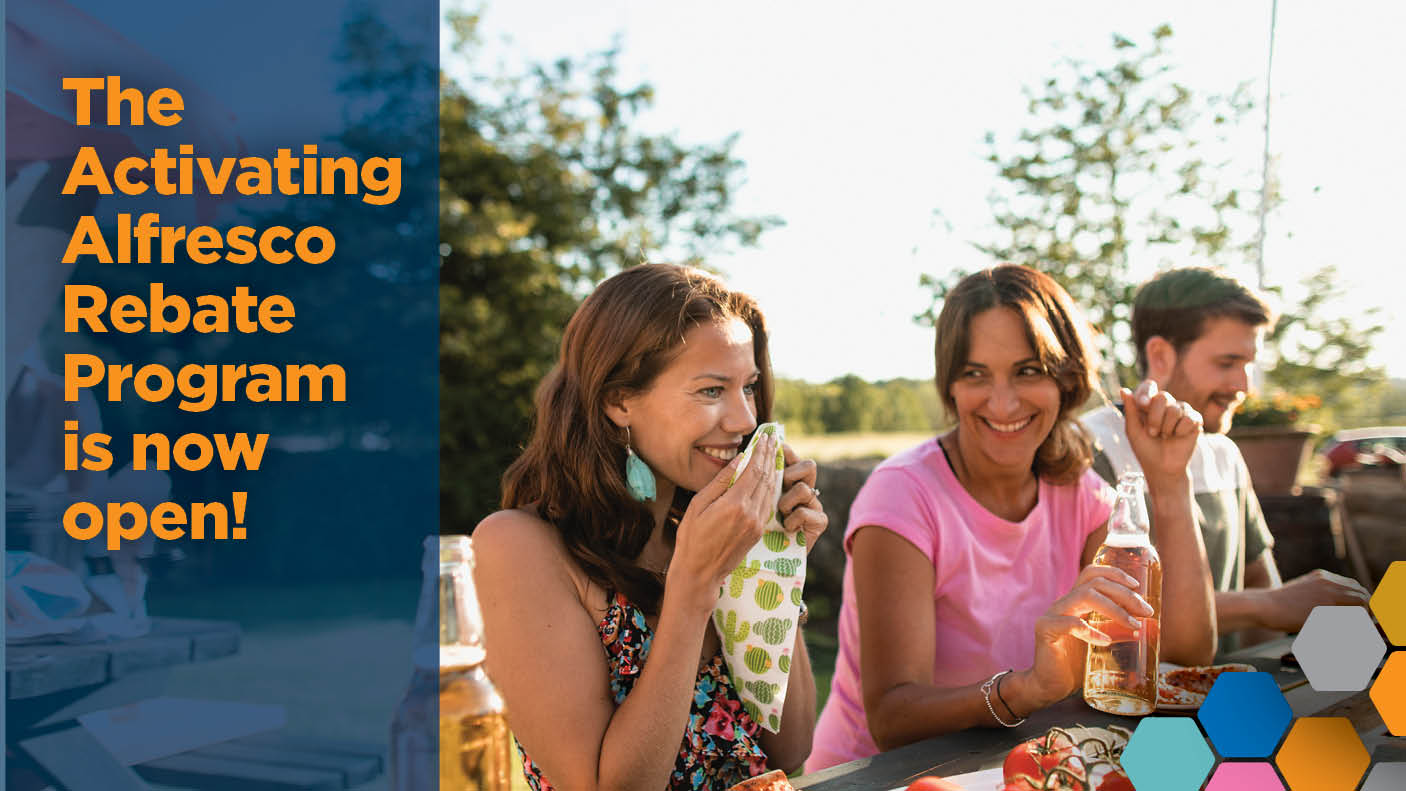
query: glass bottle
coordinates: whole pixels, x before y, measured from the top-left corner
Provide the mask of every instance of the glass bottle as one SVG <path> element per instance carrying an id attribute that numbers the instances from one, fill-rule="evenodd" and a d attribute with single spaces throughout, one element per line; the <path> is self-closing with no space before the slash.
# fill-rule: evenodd
<path id="1" fill-rule="evenodd" d="M 482 617 L 472 576 L 473 554 L 469 536 L 445 536 L 440 548 L 439 622 L 439 787 L 448 791 L 509 791 L 511 766 L 511 741 L 503 701 L 485 671 Z"/>
<path id="2" fill-rule="evenodd" d="M 473 549 L 467 535 L 426 538 L 423 583 L 415 627 L 415 670 L 410 687 L 392 723 L 391 780 L 394 791 L 509 791 L 511 767 L 511 742 L 503 702 L 485 672 L 481 614 L 472 577 Z"/>
<path id="3" fill-rule="evenodd" d="M 1095 709 L 1114 714 L 1139 715 L 1151 713 L 1156 707 L 1160 637 L 1161 593 L 1162 570 L 1160 559 L 1149 538 L 1149 525 L 1144 498 L 1145 481 L 1141 474 L 1130 472 L 1119 477 L 1117 500 L 1109 520 L 1106 539 L 1095 555 L 1094 564 L 1117 568 L 1135 578 L 1139 584 L 1137 591 L 1154 609 L 1152 616 L 1137 618 L 1139 625 L 1135 628 L 1095 613 L 1087 618 L 1088 624 L 1112 638 L 1108 646 L 1089 645 L 1083 689 L 1086 702 Z"/>

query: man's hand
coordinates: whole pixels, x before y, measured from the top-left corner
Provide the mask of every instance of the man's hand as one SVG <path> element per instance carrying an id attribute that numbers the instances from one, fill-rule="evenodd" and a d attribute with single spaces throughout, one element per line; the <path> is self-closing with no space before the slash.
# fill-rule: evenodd
<path id="1" fill-rule="evenodd" d="M 1145 379 L 1134 392 L 1124 388 L 1121 392 L 1129 442 L 1151 486 L 1155 489 L 1159 481 L 1188 481 L 1188 465 L 1202 429 L 1202 419 L 1199 413 L 1185 402 L 1176 401 L 1169 393 L 1159 390 L 1155 380 Z"/>
<path id="2" fill-rule="evenodd" d="M 1319 569 L 1290 580 L 1279 587 L 1260 589 L 1256 591 L 1262 598 L 1260 617 L 1264 628 L 1285 632 L 1298 632 L 1314 607 L 1321 605 L 1348 605 L 1367 606 L 1371 594 L 1355 580 Z"/>

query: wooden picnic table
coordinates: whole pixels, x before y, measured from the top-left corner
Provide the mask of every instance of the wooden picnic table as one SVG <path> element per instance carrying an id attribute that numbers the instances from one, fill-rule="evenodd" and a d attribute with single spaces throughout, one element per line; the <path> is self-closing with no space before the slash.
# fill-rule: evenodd
<path id="1" fill-rule="evenodd" d="M 239 651 L 240 629 L 234 622 L 157 618 L 146 636 L 104 642 L 71 645 L 58 643 L 10 645 L 6 649 L 6 748 L 14 744 L 67 788 L 120 791 L 147 787 L 131 769 L 120 764 L 75 720 L 78 715 L 139 701 L 160 694 L 165 676 L 157 671 L 178 665 L 230 656 Z"/>
<path id="2" fill-rule="evenodd" d="M 1132 730 L 1138 718 L 1107 714 L 1091 708 L 1077 695 L 1030 716 L 1024 724 L 1015 728 L 976 728 L 932 738 L 868 758 L 845 763 L 793 779 L 794 787 L 808 791 L 871 791 L 904 787 L 913 780 L 924 775 L 950 776 L 1000 767 L 1008 751 L 1021 742 L 1041 735 L 1054 726 L 1120 727 Z M 1384 727 L 1366 691 L 1354 693 L 1319 693 L 1310 688 L 1301 670 L 1280 661 L 1291 649 L 1291 638 L 1287 637 L 1217 658 L 1217 662 L 1242 662 L 1273 675 L 1295 715 L 1345 716 L 1351 720 L 1370 748 L 1385 737 Z"/>
<path id="3" fill-rule="evenodd" d="M 175 666 L 233 656 L 240 650 L 240 628 L 234 622 L 162 618 L 153 620 L 151 632 L 141 637 L 80 645 L 51 644 L 9 645 L 6 657 L 7 750 L 13 746 L 30 758 L 65 791 L 148 791 L 147 781 L 186 788 L 276 791 L 340 791 L 366 782 L 385 772 L 384 746 L 267 731 L 144 761 L 134 767 L 123 766 L 75 719 L 81 715 L 163 695 L 166 671 Z"/>
<path id="4" fill-rule="evenodd" d="M 9 645 L 6 650 L 6 685 L 7 719 L 10 726 L 31 727 L 58 718 L 65 719 L 103 707 L 90 705 L 114 697 L 111 693 L 96 701 L 89 700 L 95 693 L 143 672 L 236 655 L 240 649 L 240 628 L 234 622 L 167 618 L 153 619 L 150 633 L 139 637 L 104 642 L 71 645 L 58 643 Z"/>

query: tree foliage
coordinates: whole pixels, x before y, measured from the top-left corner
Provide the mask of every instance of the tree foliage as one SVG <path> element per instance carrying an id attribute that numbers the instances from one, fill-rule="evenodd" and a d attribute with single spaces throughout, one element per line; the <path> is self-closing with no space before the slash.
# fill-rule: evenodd
<path id="1" fill-rule="evenodd" d="M 1123 385 L 1135 381 L 1130 325 L 1131 306 L 1138 284 L 1160 268 L 1213 264 L 1241 277 L 1248 274 L 1258 246 L 1257 220 L 1263 199 L 1269 212 L 1280 200 L 1271 172 L 1267 197 L 1257 187 L 1264 176 L 1231 157 L 1236 137 L 1259 132 L 1246 122 L 1253 107 L 1243 84 L 1230 95 L 1199 94 L 1178 81 L 1168 50 L 1172 29 L 1162 24 L 1142 44 L 1115 34 L 1107 63 L 1070 59 L 1061 63 L 1040 87 L 1026 89 L 1028 125 L 1010 142 L 988 133 L 989 160 L 999 178 L 989 200 L 1000 239 L 975 245 L 994 260 L 1020 263 L 1048 272 L 1067 289 L 1106 339 L 1105 354 Z M 1319 394 L 1329 407 L 1322 416 L 1361 410 L 1384 374 L 1365 361 L 1380 327 L 1369 313 L 1363 321 L 1333 313 L 1342 290 L 1336 286 L 1336 271 L 1330 266 L 1306 278 L 1304 299 L 1287 307 L 1268 339 L 1269 383 L 1272 388 Z M 955 272 L 941 278 L 925 276 L 922 282 L 933 290 L 933 306 L 919 321 L 933 321 L 947 292 L 967 272 Z"/>
<path id="2" fill-rule="evenodd" d="M 943 424 L 942 408 L 932 382 L 928 380 L 896 379 L 871 383 L 851 373 L 819 385 L 789 378 L 776 381 L 776 418 L 795 434 L 823 434 L 843 432 L 913 432 L 934 430 Z"/>
<path id="3" fill-rule="evenodd" d="M 1270 388 L 1297 394 L 1314 394 L 1324 405 L 1312 418 L 1327 426 L 1335 426 L 1385 406 L 1383 400 L 1388 392 L 1384 370 L 1367 362 L 1374 340 L 1384 328 L 1377 320 L 1379 311 L 1373 308 L 1358 318 L 1335 312 L 1336 304 L 1344 295 L 1335 266 L 1327 265 L 1302 280 L 1303 296 L 1299 303 L 1281 315 L 1267 338 L 1274 360 L 1265 378 Z"/>
<path id="4" fill-rule="evenodd" d="M 447 18 L 458 40 L 449 64 L 458 77 L 441 76 L 441 344 L 442 524 L 445 531 L 464 532 L 497 506 L 499 477 L 526 441 L 535 386 L 553 364 L 562 330 L 584 291 L 602 278 L 648 257 L 698 264 L 709 253 L 727 245 L 752 244 L 775 219 L 737 216 L 729 206 L 743 166 L 732 154 L 733 139 L 709 145 L 684 145 L 670 136 L 643 134 L 637 124 L 654 97 L 649 85 L 621 86 L 614 51 L 563 59 L 516 74 L 493 73 L 480 66 L 476 15 L 451 12 Z"/>
<path id="5" fill-rule="evenodd" d="M 1039 88 L 1025 88 L 1029 123 L 1012 142 L 987 133 L 988 157 L 999 179 L 988 200 L 1000 238 L 975 245 L 997 261 L 1021 263 L 1050 273 L 1069 291 L 1103 335 L 1127 346 L 1129 308 L 1139 273 L 1150 274 L 1154 265 L 1219 262 L 1233 266 L 1243 262 L 1254 241 L 1252 212 L 1259 203 L 1248 174 L 1238 178 L 1223 152 L 1228 137 L 1252 106 L 1240 89 L 1232 96 L 1200 95 L 1176 80 L 1166 45 L 1173 31 L 1163 24 L 1143 44 L 1115 34 L 1109 64 L 1073 59 L 1062 62 Z M 933 320 L 948 289 L 967 272 L 954 272 L 943 278 L 925 277 L 923 283 L 934 291 L 934 306 L 922 319 Z M 1120 349 L 1116 355 L 1126 369 L 1132 358 L 1130 350 Z"/>

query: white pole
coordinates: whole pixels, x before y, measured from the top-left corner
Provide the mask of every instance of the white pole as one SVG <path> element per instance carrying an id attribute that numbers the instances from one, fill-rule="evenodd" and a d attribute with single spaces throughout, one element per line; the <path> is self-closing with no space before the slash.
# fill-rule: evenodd
<path id="1" fill-rule="evenodd" d="M 1275 30 L 1277 22 L 1277 0 L 1271 0 L 1271 16 L 1269 32 L 1268 60 L 1266 70 L 1265 112 L 1261 199 L 1259 209 L 1259 224 L 1257 242 L 1257 262 L 1258 285 L 1261 292 L 1266 288 L 1265 257 L 1266 226 L 1270 195 L 1270 114 L 1272 98 L 1272 71 L 1274 50 Z"/>

